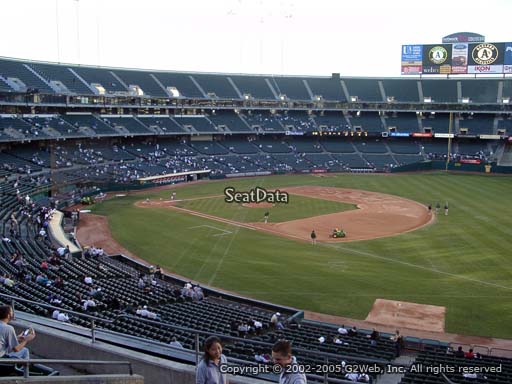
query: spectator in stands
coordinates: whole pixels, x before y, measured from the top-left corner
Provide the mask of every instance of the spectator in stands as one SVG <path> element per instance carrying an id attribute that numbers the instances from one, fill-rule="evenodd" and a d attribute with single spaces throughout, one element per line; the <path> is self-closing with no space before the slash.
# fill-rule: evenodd
<path id="1" fill-rule="evenodd" d="M 69 318 L 68 314 L 62 312 L 58 314 L 57 319 L 58 321 L 63 322 L 69 322 Z"/>
<path id="2" fill-rule="evenodd" d="M 263 325 L 260 321 L 256 320 L 252 320 L 254 330 L 256 334 L 256 335 L 260 335 L 260 334 L 262 330 Z"/>
<path id="3" fill-rule="evenodd" d="M 343 327 L 338 328 L 338 333 L 342 335 L 346 335 L 348 334 L 348 330 L 346 329 L 344 325 L 341 326 Z"/>
<path id="4" fill-rule="evenodd" d="M 249 330 L 249 325 L 244 322 L 239 325 L 237 331 L 238 329 L 239 335 L 240 337 L 244 337 L 248 334 Z"/>
<path id="5" fill-rule="evenodd" d="M 459 346 L 457 350 L 454 354 L 454 356 L 458 358 L 462 358 L 465 357 L 465 354 L 463 350 L 462 346 Z"/>
<path id="6" fill-rule="evenodd" d="M 95 282 L 94 281 L 91 276 L 85 276 L 84 279 L 84 283 L 90 285 L 91 285 Z"/>
<path id="7" fill-rule="evenodd" d="M 57 251 L 57 252 L 60 257 L 64 257 L 66 251 L 66 247 L 60 246 L 62 247 L 58 247 L 56 251 Z"/>
<path id="8" fill-rule="evenodd" d="M 274 364 L 279 365 L 284 368 L 291 365 L 296 365 L 297 363 L 295 356 L 292 355 L 292 347 L 290 342 L 285 340 L 280 340 L 273 345 L 272 352 L 272 357 Z M 308 382 L 304 373 L 300 373 L 300 370 L 290 369 L 280 374 L 279 383 L 282 384 L 304 384 Z"/>
<path id="9" fill-rule="evenodd" d="M 375 346 L 380 337 L 380 333 L 374 328 L 373 327 L 371 335 L 366 336 L 370 339 L 371 345 Z"/>
<path id="10" fill-rule="evenodd" d="M 43 271 L 47 271 L 49 268 L 47 260 L 42 260 L 41 265 L 40 263 L 40 267 Z"/>
<path id="11" fill-rule="evenodd" d="M 211 336 L 206 339 L 204 347 L 204 354 L 202 359 L 197 366 L 196 375 L 196 384 L 227 384 L 227 374 L 220 373 L 220 364 L 227 364 L 227 360 L 226 356 L 222 354 L 222 347 L 220 339 L 215 336 Z"/>
<path id="12" fill-rule="evenodd" d="M 84 311 L 90 311 L 95 309 L 97 305 L 96 306 L 96 302 L 93 299 L 89 297 L 89 298 L 82 300 L 82 307 Z"/>
<path id="13" fill-rule="evenodd" d="M 358 332 L 356 326 L 354 326 L 349 330 L 348 331 L 348 336 L 353 336 L 351 337 L 357 336 Z"/>
<path id="14" fill-rule="evenodd" d="M 39 232 L 39 239 L 41 240 L 45 240 L 46 238 L 46 232 L 44 228 L 41 228 Z"/>
<path id="15" fill-rule="evenodd" d="M 103 297 L 102 287 L 93 286 L 90 291 L 89 293 L 92 298 L 96 299 L 101 301 Z"/>
<path id="16" fill-rule="evenodd" d="M 279 317 L 282 315 L 278 312 L 277 312 L 273 314 L 270 321 L 272 327 L 275 329 L 279 321 Z"/>
<path id="17" fill-rule="evenodd" d="M 48 278 L 46 274 L 42 273 L 41 273 L 38 275 L 37 276 L 35 282 L 41 285 L 47 286 L 51 285 L 51 281 Z"/>
<path id="18" fill-rule="evenodd" d="M 390 338 L 393 340 L 395 349 L 395 356 L 398 357 L 399 357 L 404 346 L 404 342 L 403 338 L 400 334 L 399 330 L 396 330 L 396 332 L 394 336 Z"/>
<path id="19" fill-rule="evenodd" d="M 485 375 L 478 373 L 462 373 L 463 378 L 468 379 L 474 379 L 483 380 L 487 380 L 487 378 Z"/>
<path id="20" fill-rule="evenodd" d="M 183 346 L 179 341 L 178 341 L 176 337 L 173 337 L 170 343 L 169 342 L 170 346 L 172 346 L 176 348 L 181 348 L 182 350 Z"/>
<path id="21" fill-rule="evenodd" d="M 60 313 L 61 312 L 57 309 L 55 309 L 52 314 L 52 319 L 53 319 L 57 320 Z"/>
<path id="22" fill-rule="evenodd" d="M 349 381 L 355 382 L 370 383 L 370 378 L 367 374 L 361 373 L 349 373 L 345 374 L 345 379 L 347 379 Z"/>
<path id="23" fill-rule="evenodd" d="M 14 280 L 12 279 L 10 275 L 7 274 L 3 276 L 1 280 L 2 280 L 3 285 L 7 286 L 8 287 L 13 287 L 15 284 Z"/>
<path id="24" fill-rule="evenodd" d="M 260 352 L 255 355 L 255 361 L 261 363 L 267 364 L 271 362 L 272 359 L 270 355 Z"/>
<path id="25" fill-rule="evenodd" d="M 62 278 L 63 277 L 57 276 L 54 282 L 54 286 L 61 289 L 62 288 L 64 287 L 64 282 Z"/>
<path id="26" fill-rule="evenodd" d="M 29 359 L 30 355 L 29 351 L 26 345 L 35 338 L 35 331 L 31 328 L 29 333 L 24 336 L 23 333 L 17 336 L 14 329 L 9 323 L 14 317 L 14 312 L 11 306 L 5 305 L 0 306 L 0 357 L 6 356 L 12 358 Z"/>
<path id="27" fill-rule="evenodd" d="M 475 357 L 475 355 L 472 348 L 470 349 L 469 350 L 469 351 L 465 353 L 465 358 L 472 359 L 476 358 Z"/>
<path id="28" fill-rule="evenodd" d="M 160 266 L 161 265 L 157 265 L 155 269 L 155 273 L 154 274 L 157 279 L 161 279 L 162 277 L 162 270 Z"/>

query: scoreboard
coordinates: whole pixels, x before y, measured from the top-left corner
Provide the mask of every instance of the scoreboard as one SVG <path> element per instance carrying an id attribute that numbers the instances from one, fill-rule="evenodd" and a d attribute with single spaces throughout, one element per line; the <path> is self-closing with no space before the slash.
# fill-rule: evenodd
<path id="1" fill-rule="evenodd" d="M 401 57 L 401 71 L 402 75 L 457 74 L 508 74 L 512 73 L 512 43 L 488 43 L 484 42 L 474 43 L 457 42 L 450 44 L 412 45 L 403 45 Z"/>

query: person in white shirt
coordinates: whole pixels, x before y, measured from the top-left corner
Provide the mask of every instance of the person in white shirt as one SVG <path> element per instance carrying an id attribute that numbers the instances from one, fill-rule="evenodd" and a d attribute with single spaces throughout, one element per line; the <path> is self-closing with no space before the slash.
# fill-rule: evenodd
<path id="1" fill-rule="evenodd" d="M 57 320 L 60 313 L 61 312 L 57 309 L 53 311 L 52 315 L 52 319 L 53 319 Z"/>
<path id="2" fill-rule="evenodd" d="M 83 307 L 84 311 L 87 311 L 88 309 L 96 307 L 96 303 L 93 299 L 89 298 L 87 300 L 83 300 Z"/>
<path id="3" fill-rule="evenodd" d="M 59 313 L 59 314 L 57 318 L 58 321 L 65 322 L 69 322 L 69 316 L 65 313 Z"/>
<path id="4" fill-rule="evenodd" d="M 84 283 L 87 284 L 92 285 L 94 281 L 93 281 L 92 277 L 88 276 L 87 275 L 84 279 Z"/>
<path id="5" fill-rule="evenodd" d="M 148 315 L 150 312 L 147 308 L 147 306 L 144 306 L 140 312 L 140 315 L 143 317 L 148 317 Z"/>
<path id="6" fill-rule="evenodd" d="M 177 341 L 176 337 L 173 337 L 170 343 L 170 346 L 172 346 L 176 348 L 183 348 L 183 345 L 178 341 Z"/>
<path id="7" fill-rule="evenodd" d="M 281 314 L 278 312 L 277 312 L 273 314 L 270 321 L 272 325 L 274 328 L 276 327 L 279 320 L 279 318 Z"/>

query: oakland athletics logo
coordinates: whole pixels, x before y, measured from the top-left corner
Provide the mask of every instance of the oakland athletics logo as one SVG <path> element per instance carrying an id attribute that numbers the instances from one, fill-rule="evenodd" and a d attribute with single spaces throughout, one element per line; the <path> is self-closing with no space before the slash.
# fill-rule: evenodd
<path id="1" fill-rule="evenodd" d="M 444 47 L 440 46 L 436 46 L 436 47 L 431 48 L 429 52 L 429 58 L 432 63 L 437 64 L 441 64 L 445 62 L 448 56 L 448 52 L 447 51 Z"/>
<path id="2" fill-rule="evenodd" d="M 474 61 L 478 64 L 483 65 L 488 65 L 493 63 L 497 60 L 498 56 L 498 50 L 496 46 L 492 44 L 478 44 L 472 51 L 472 57 Z"/>

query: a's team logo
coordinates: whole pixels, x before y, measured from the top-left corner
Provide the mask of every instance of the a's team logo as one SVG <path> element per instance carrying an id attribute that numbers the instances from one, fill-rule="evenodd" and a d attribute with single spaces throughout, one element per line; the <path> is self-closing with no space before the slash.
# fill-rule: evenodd
<path id="1" fill-rule="evenodd" d="M 482 65 L 489 65 L 493 63 L 497 60 L 498 56 L 498 50 L 496 46 L 492 44 L 478 44 L 472 51 L 472 57 L 475 63 Z"/>
<path id="2" fill-rule="evenodd" d="M 440 64 L 444 63 L 447 59 L 448 57 L 448 53 L 446 49 L 444 47 L 440 46 L 436 46 L 432 48 L 431 48 L 429 52 L 429 59 L 432 63 L 436 64 Z"/>

